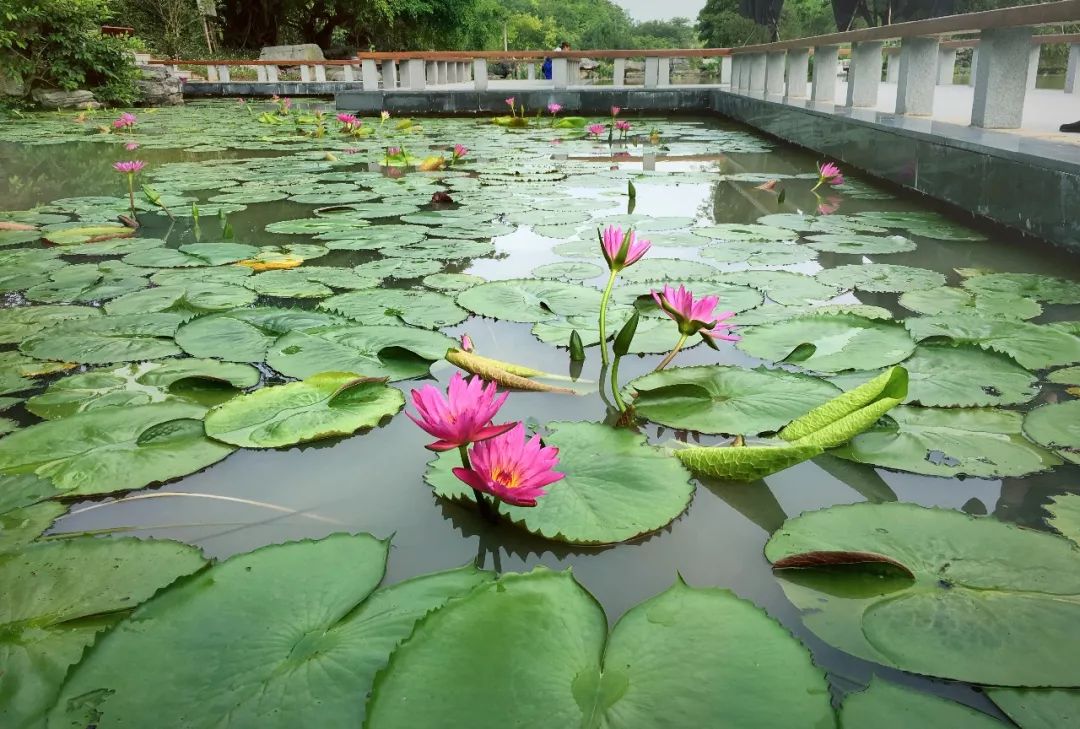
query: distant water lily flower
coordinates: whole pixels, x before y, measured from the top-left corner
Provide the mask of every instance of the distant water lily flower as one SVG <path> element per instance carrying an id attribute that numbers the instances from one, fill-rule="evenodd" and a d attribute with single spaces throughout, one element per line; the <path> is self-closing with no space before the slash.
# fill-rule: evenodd
<path id="1" fill-rule="evenodd" d="M 512 110 L 515 108 L 515 104 L 516 100 L 515 97 L 509 97 L 505 99 L 505 103 L 509 106 L 510 106 Z"/>
<path id="2" fill-rule="evenodd" d="M 344 131 L 350 131 L 355 128 L 360 126 L 362 124 L 361 120 L 352 114 L 346 113 L 340 113 L 336 115 L 337 120 L 341 123 Z"/>
<path id="3" fill-rule="evenodd" d="M 623 120 L 618 120 L 615 124 L 616 129 L 620 132 L 620 137 L 625 137 L 627 133 L 631 130 L 631 123 L 627 121 Z"/>
<path id="4" fill-rule="evenodd" d="M 817 189 L 823 184 L 827 184 L 831 186 L 839 186 L 844 184 L 844 177 L 836 163 L 828 162 L 818 166 L 819 179 L 813 190 Z"/>
<path id="5" fill-rule="evenodd" d="M 558 103 L 552 102 L 547 105 L 547 109 L 549 113 L 553 116 L 559 113 L 563 109 L 562 105 Z"/>
<path id="6" fill-rule="evenodd" d="M 668 365 L 690 336 L 700 334 L 705 342 L 711 347 L 716 348 L 714 340 L 738 341 L 740 337 L 728 331 L 730 325 L 723 323 L 734 315 L 733 311 L 714 312 L 720 300 L 717 296 L 705 296 L 695 301 L 693 293 L 681 285 L 677 290 L 666 284 L 661 292 L 652 291 L 651 293 L 658 306 L 677 324 L 681 336 L 674 348 L 655 369 L 660 370 Z"/>
<path id="7" fill-rule="evenodd" d="M 386 153 L 387 157 L 395 157 L 401 155 L 402 149 L 399 147 L 394 146 L 387 148 Z"/>
<path id="8" fill-rule="evenodd" d="M 611 115 L 613 118 L 618 116 L 622 109 L 618 106 L 612 106 L 610 110 L 611 111 Z"/>
<path id="9" fill-rule="evenodd" d="M 638 239 L 633 229 L 628 229 L 625 234 L 619 226 L 610 225 L 602 232 L 598 231 L 602 253 L 609 267 L 609 276 L 601 300 L 598 326 L 599 330 L 602 361 L 606 365 L 608 361 L 606 326 L 607 309 L 615 279 L 619 272 L 640 260 L 648 251 L 652 245 L 648 240 Z"/>
<path id="10" fill-rule="evenodd" d="M 126 151 L 133 151 L 139 148 L 140 144 L 136 142 L 132 141 L 125 144 L 124 146 Z"/>
<path id="11" fill-rule="evenodd" d="M 428 385 L 412 391 L 411 398 L 420 418 L 415 417 L 410 413 L 405 414 L 423 430 L 438 439 L 426 448 L 435 451 L 443 451 L 459 448 L 503 434 L 513 427 L 512 423 L 493 425 L 492 421 L 509 394 L 497 395 L 497 385 L 474 376 L 467 381 L 458 371 L 451 380 L 446 395 L 436 387 Z"/>
<path id="12" fill-rule="evenodd" d="M 530 507 L 535 506 L 538 499 L 546 494 L 545 487 L 564 478 L 565 474 L 553 470 L 558 463 L 558 448 L 543 446 L 539 434 L 526 441 L 524 424 L 518 423 L 505 434 L 476 444 L 470 449 L 468 466 L 453 469 L 454 475 L 467 485 L 477 491 L 489 494 L 506 503 L 517 506 Z"/>
<path id="13" fill-rule="evenodd" d="M 452 155 L 455 162 L 467 156 L 469 152 L 469 148 L 459 143 L 454 145 Z"/>
<path id="14" fill-rule="evenodd" d="M 118 118 L 112 122 L 113 128 L 118 130 L 125 129 L 129 129 L 135 126 L 137 122 L 136 116 L 130 113 L 125 112 Z"/>
<path id="15" fill-rule="evenodd" d="M 136 215 L 135 211 L 134 196 L 134 176 L 145 166 L 145 162 L 138 160 L 114 162 L 113 167 L 116 171 L 126 175 L 128 184 L 130 211 L 133 219 Z"/>
<path id="16" fill-rule="evenodd" d="M 597 138 L 605 131 L 606 127 L 601 124 L 590 124 L 586 129 L 589 135 L 595 138 Z"/>

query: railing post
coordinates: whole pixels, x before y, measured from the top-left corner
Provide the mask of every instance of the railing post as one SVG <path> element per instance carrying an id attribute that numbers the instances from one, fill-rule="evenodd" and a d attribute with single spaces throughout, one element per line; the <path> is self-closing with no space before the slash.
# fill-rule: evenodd
<path id="1" fill-rule="evenodd" d="M 878 41 L 852 43 L 848 79 L 846 105 L 850 107 L 873 107 L 877 106 L 879 86 L 881 82 L 882 60 L 882 43 Z"/>
<path id="2" fill-rule="evenodd" d="M 487 91 L 488 85 L 488 72 L 486 59 L 480 58 L 474 60 L 472 65 L 474 76 L 474 87 L 477 92 Z"/>
<path id="3" fill-rule="evenodd" d="M 933 110 L 939 52 L 939 43 L 936 37 L 911 37 L 902 39 L 901 51 L 899 60 L 898 83 L 895 112 L 899 115 L 931 115 Z"/>
<path id="4" fill-rule="evenodd" d="M 645 57 L 645 70 L 644 87 L 648 89 L 657 88 L 659 77 L 659 59 L 655 57 Z"/>
<path id="5" fill-rule="evenodd" d="M 1069 46 L 1069 50 L 1064 90 L 1067 93 L 1075 94 L 1080 92 L 1080 58 L 1080 44 L 1074 43 Z"/>
<path id="6" fill-rule="evenodd" d="M 1027 88 L 1032 89 L 1036 88 L 1038 71 L 1042 47 L 1041 44 L 1034 44 L 1031 49 L 1029 57 Z"/>
<path id="7" fill-rule="evenodd" d="M 739 61 L 738 88 L 740 93 L 748 92 L 750 87 L 751 65 L 751 57 L 745 53 L 738 56 Z"/>
<path id="8" fill-rule="evenodd" d="M 391 90 L 399 87 L 399 72 L 398 65 L 396 60 L 391 59 L 382 62 L 383 84 L 385 90 Z"/>
<path id="9" fill-rule="evenodd" d="M 791 50 L 787 53 L 786 84 L 786 95 L 790 98 L 806 98 L 809 68 L 809 49 L 804 48 Z"/>
<path id="10" fill-rule="evenodd" d="M 321 65 L 314 65 L 314 78 L 316 82 L 326 82 L 326 77 L 325 66 Z"/>
<path id="11" fill-rule="evenodd" d="M 615 58 L 613 65 L 613 78 L 612 82 L 614 86 L 621 86 L 625 85 L 626 58 Z"/>
<path id="12" fill-rule="evenodd" d="M 279 68 L 275 65 L 270 65 L 265 67 L 266 73 L 267 81 L 273 83 L 277 83 L 279 80 Z"/>
<path id="13" fill-rule="evenodd" d="M 208 82 L 217 82 L 218 80 L 217 68 L 213 65 L 209 65 L 205 67 L 207 79 Z"/>
<path id="14" fill-rule="evenodd" d="M 463 62 L 462 66 L 463 70 L 463 81 L 468 82 L 473 80 L 473 62 Z M 486 73 L 486 65 L 485 67 L 485 75 Z"/>
<path id="15" fill-rule="evenodd" d="M 731 91 L 736 92 L 741 88 L 741 79 L 743 56 L 741 55 L 733 54 L 731 57 L 732 61 L 731 66 L 731 80 L 730 85 Z"/>
<path id="16" fill-rule="evenodd" d="M 937 75 L 937 81 L 938 85 L 951 85 L 954 83 L 955 63 L 957 52 L 955 48 L 949 48 L 939 47 L 939 51 Z"/>
<path id="17" fill-rule="evenodd" d="M 657 84 L 662 87 L 670 85 L 670 77 L 671 59 L 666 57 L 656 59 L 658 60 L 658 73 Z"/>
<path id="18" fill-rule="evenodd" d="M 231 74 L 230 67 L 224 64 L 218 66 L 218 71 L 219 81 L 227 83 L 231 81 Z"/>
<path id="19" fill-rule="evenodd" d="M 972 49 L 972 53 L 970 63 L 968 85 L 970 86 L 974 86 L 978 63 L 979 55 L 979 48 L 977 46 Z"/>
<path id="20" fill-rule="evenodd" d="M 719 73 L 719 83 L 733 86 L 733 56 L 720 56 Z"/>
<path id="21" fill-rule="evenodd" d="M 983 128 L 1017 128 L 1021 126 L 1029 66 L 1032 32 L 1030 28 L 1008 28 L 993 30 L 983 30 L 980 36 L 980 56 L 974 93 L 974 100 L 971 125 Z"/>
<path id="22" fill-rule="evenodd" d="M 343 73 L 343 80 L 346 82 L 355 82 L 354 67 L 352 64 L 347 64 L 342 67 Z"/>
<path id="23" fill-rule="evenodd" d="M 425 79 L 427 85 L 436 85 L 438 81 L 437 66 L 436 62 L 432 61 L 425 62 Z"/>
<path id="24" fill-rule="evenodd" d="M 437 84 L 444 85 L 448 83 L 448 75 L 447 62 L 443 61 L 438 61 L 436 64 Z"/>
<path id="25" fill-rule="evenodd" d="M 898 83 L 899 75 L 899 51 L 894 47 L 890 47 L 886 53 L 886 82 L 892 84 Z"/>
<path id="26" fill-rule="evenodd" d="M 814 47 L 814 60 L 812 90 L 812 101 L 816 103 L 834 103 L 837 81 L 837 72 L 839 60 L 839 47 L 834 45 Z"/>
<path id="27" fill-rule="evenodd" d="M 532 81 L 536 81 L 536 65 L 530 61 L 527 65 L 527 80 Z"/>
<path id="28" fill-rule="evenodd" d="M 425 68 L 427 64 L 424 60 L 416 59 L 410 59 L 405 62 L 406 66 L 406 75 L 408 83 L 408 88 L 413 91 L 425 90 L 426 86 L 426 81 Z"/>
<path id="29" fill-rule="evenodd" d="M 300 68 L 301 82 L 310 82 L 312 79 L 311 74 L 311 70 L 310 66 L 306 65 L 301 65 Z"/>
<path id="30" fill-rule="evenodd" d="M 569 84 L 569 66 L 567 58 L 552 58 L 552 78 L 553 84 L 556 89 L 566 89 Z"/>
<path id="31" fill-rule="evenodd" d="M 767 54 L 766 69 L 766 86 L 765 90 L 767 95 L 775 95 L 782 96 L 785 91 L 785 77 L 787 52 L 783 51 L 777 52 L 770 52 Z"/>
<path id="32" fill-rule="evenodd" d="M 267 73 L 267 67 L 259 65 L 261 66 L 256 66 L 257 82 L 268 82 Z"/>
<path id="33" fill-rule="evenodd" d="M 361 70 L 362 86 L 365 91 L 377 91 L 379 88 L 379 74 L 377 62 L 373 59 L 365 59 L 361 61 Z"/>
<path id="34" fill-rule="evenodd" d="M 763 52 L 759 53 L 754 53 L 750 55 L 750 71 L 749 90 L 752 92 L 764 92 L 767 67 L 767 54 Z"/>

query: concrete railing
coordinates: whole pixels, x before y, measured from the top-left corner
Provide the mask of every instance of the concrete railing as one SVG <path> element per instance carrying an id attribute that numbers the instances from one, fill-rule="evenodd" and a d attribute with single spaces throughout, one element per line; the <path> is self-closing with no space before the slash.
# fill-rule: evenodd
<path id="1" fill-rule="evenodd" d="M 734 53 L 732 91 L 791 99 L 806 99 L 811 53 L 814 58 L 809 100 L 828 104 L 835 103 L 838 73 L 838 53 L 842 45 L 851 46 L 845 106 L 876 108 L 882 77 L 884 41 L 900 41 L 897 58 L 885 75 L 897 83 L 895 114 L 918 116 L 932 116 L 936 85 L 952 83 L 957 47 L 972 46 L 979 51 L 973 63 L 974 97 L 970 124 L 985 128 L 1018 128 L 1021 124 L 1026 91 L 1033 87 L 1041 46 L 1050 43 L 1068 43 L 1070 48 L 1065 92 L 1077 94 L 1080 57 L 1080 35 L 1033 35 L 1033 27 L 1080 22 L 1080 0 L 1055 2 L 938 18 L 732 49 Z M 942 41 L 943 36 L 979 32 L 977 39 Z"/>

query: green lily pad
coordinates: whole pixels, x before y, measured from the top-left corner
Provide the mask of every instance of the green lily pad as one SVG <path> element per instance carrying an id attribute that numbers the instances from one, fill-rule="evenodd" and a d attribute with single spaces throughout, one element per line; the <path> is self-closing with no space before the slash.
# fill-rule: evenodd
<path id="1" fill-rule="evenodd" d="M 1070 725 L 1080 713 L 1080 691 L 1073 689 L 1022 689 L 988 688 L 985 693 L 1000 709 L 1022 729 L 1059 729 Z"/>
<path id="2" fill-rule="evenodd" d="M 666 281 L 663 284 L 676 288 L 683 286 L 697 297 L 716 296 L 719 300 L 716 312 L 725 311 L 742 312 L 760 306 L 764 298 L 761 292 L 753 287 L 705 279 L 679 279 Z M 634 307 L 645 316 L 661 318 L 671 323 L 670 318 L 663 312 L 650 295 L 650 290 L 663 288 L 659 286 L 646 289 L 637 284 L 617 286 L 613 291 L 612 302 Z"/>
<path id="3" fill-rule="evenodd" d="M 538 322 L 556 319 L 562 316 L 580 315 L 586 312 L 599 312 L 601 292 L 594 288 L 554 281 L 529 279 L 488 282 L 471 288 L 458 295 L 456 303 L 475 314 L 503 320 L 521 322 Z"/>
<path id="4" fill-rule="evenodd" d="M 212 438 L 241 447 L 256 448 L 280 447 L 331 437 L 349 435 L 362 428 L 372 428 L 382 420 L 394 414 L 404 406 L 404 396 L 399 390 L 386 386 L 383 380 L 360 377 L 352 373 L 323 372 L 302 381 L 264 388 L 233 399 L 211 410 L 205 417 L 206 433 Z"/>
<path id="5" fill-rule="evenodd" d="M 866 263 L 840 266 L 824 270 L 817 274 L 817 279 L 822 283 L 844 289 L 853 289 L 878 293 L 901 293 L 911 291 L 937 288 L 945 285 L 946 279 L 943 274 L 927 269 L 891 264 Z"/>
<path id="6" fill-rule="evenodd" d="M 104 364 L 171 357 L 182 353 L 172 337 L 185 317 L 174 313 L 151 313 L 145 314 L 114 315 L 62 321 L 23 341 L 19 351 L 38 359 L 89 364 Z"/>
<path id="7" fill-rule="evenodd" d="M 1067 493 L 1060 495 L 1054 496 L 1045 508 L 1051 515 L 1046 522 L 1056 531 L 1080 546 L 1080 494 L 1072 493 Z"/>
<path id="8" fill-rule="evenodd" d="M 626 387 L 635 394 L 635 410 L 641 417 L 674 428 L 709 433 L 752 435 L 777 431 L 794 419 L 823 404 L 839 393 L 839 389 L 823 380 L 780 370 L 746 369 L 731 366 L 711 365 L 676 368 L 652 373 L 631 381 Z"/>
<path id="9" fill-rule="evenodd" d="M 361 324 L 374 325 L 398 325 L 402 322 L 415 326 L 432 329 L 458 324 L 468 318 L 468 312 L 457 305 L 451 296 L 432 291 L 380 288 L 337 295 L 319 303 L 319 308 L 331 311 Z"/>
<path id="10" fill-rule="evenodd" d="M 826 216 L 803 215 L 792 213 L 780 213 L 767 215 L 757 219 L 758 224 L 785 228 L 806 233 L 834 233 L 838 234 L 865 233 L 884 233 L 889 226 L 882 227 L 858 217 L 834 214 Z"/>
<path id="11" fill-rule="evenodd" d="M 559 449 L 558 471 L 565 473 L 565 478 L 551 485 L 535 507 L 517 507 L 500 503 L 498 512 L 519 527 L 548 539 L 576 544 L 610 544 L 635 538 L 661 529 L 681 514 L 688 506 L 694 491 L 688 472 L 662 449 L 649 445 L 641 435 L 596 423 L 580 422 L 556 422 L 548 425 L 549 434 L 544 440 L 545 444 Z M 451 450 L 430 463 L 425 478 L 440 497 L 468 503 L 473 501 L 473 491 L 451 473 L 451 468 L 461 464 L 457 452 Z"/>
<path id="12" fill-rule="evenodd" d="M 471 274 L 459 273 L 434 273 L 423 278 L 422 283 L 429 288 L 441 291 L 459 292 L 485 282 L 483 277 Z"/>
<path id="13" fill-rule="evenodd" d="M 874 678 L 866 690 L 848 695 L 845 699 L 840 712 L 841 722 L 846 729 L 908 729 L 915 726 L 936 727 L 948 727 L 952 729 L 1001 729 L 1002 724 L 990 716 L 958 703 L 940 697 L 906 688 Z"/>
<path id="14" fill-rule="evenodd" d="M 713 280 L 751 286 L 763 292 L 774 302 L 784 305 L 804 305 L 812 302 L 829 300 L 840 292 L 841 288 L 828 285 L 811 276 L 791 271 L 769 270 L 753 270 L 750 271 L 727 272 L 712 276 Z"/>
<path id="15" fill-rule="evenodd" d="M 915 343 L 901 324 L 844 314 L 824 316 L 807 316 L 787 321 L 761 325 L 745 330 L 737 346 L 746 353 L 765 360 L 797 365 L 809 370 L 823 372 L 836 372 L 854 369 L 864 370 L 875 369 L 903 361 L 915 350 Z"/>
<path id="16" fill-rule="evenodd" d="M 1049 448 L 1070 451 L 1080 450 L 1080 400 L 1069 400 L 1040 406 L 1025 414 L 1023 428 L 1026 435 L 1036 442 Z"/>
<path id="17" fill-rule="evenodd" d="M 719 479 L 750 482 L 759 480 L 821 454 L 824 450 L 818 445 L 793 445 L 786 444 L 774 446 L 741 446 L 695 447 L 679 448 L 672 452 L 692 473 Z"/>
<path id="18" fill-rule="evenodd" d="M 264 296 L 287 298 L 324 298 L 333 295 L 334 289 L 359 290 L 377 287 L 382 280 L 377 278 L 356 275 L 352 269 L 317 266 L 304 266 L 294 269 L 271 271 L 257 274 L 243 281 L 243 285 Z"/>
<path id="19" fill-rule="evenodd" d="M 620 272 L 619 277 L 623 285 L 630 283 L 638 284 L 649 282 L 667 282 L 679 279 L 693 279 L 710 278 L 719 273 L 716 268 L 706 262 L 667 258 L 647 257 Z"/>
<path id="20" fill-rule="evenodd" d="M 19 729 L 44 726 L 44 714 L 53 706 L 68 669 L 77 662 L 96 637 L 120 620 L 127 612 L 176 579 L 199 570 L 205 563 L 198 549 L 172 541 L 82 537 L 34 545 L 0 556 L 0 578 L 5 587 L 5 600 L 0 612 L 0 669 L 3 673 L 5 700 L 0 706 L 0 725 Z"/>
<path id="21" fill-rule="evenodd" d="M 765 225 L 753 224 L 719 224 L 713 226 L 692 228 L 692 232 L 696 235 L 727 241 L 753 240 L 766 241 L 775 241 L 794 240 L 799 237 L 795 230 Z"/>
<path id="22" fill-rule="evenodd" d="M 176 343 L 187 353 L 195 357 L 219 359 L 230 362 L 260 362 L 265 359 L 268 347 L 281 335 L 291 331 L 342 323 L 342 318 L 327 313 L 297 309 L 289 309 L 266 307 L 256 307 L 200 317 L 181 326 L 176 333 Z"/>
<path id="23" fill-rule="evenodd" d="M 55 501 L 46 501 L 60 493 L 49 482 L 32 475 L 0 476 L 0 554 L 20 548 L 31 542 L 49 528 L 56 519 L 67 511 L 67 507 Z M 0 708 L 0 717 L 4 713 Z M 1 667 L 4 659 L 0 659 Z"/>
<path id="24" fill-rule="evenodd" d="M 405 246 L 422 241 L 429 232 L 424 226 L 390 224 L 357 229 L 324 233 L 316 236 L 316 240 L 325 241 L 328 248 L 340 250 L 377 250 Z"/>
<path id="25" fill-rule="evenodd" d="M 582 280 L 597 278 L 604 275 L 605 270 L 598 265 L 582 262 L 560 262 L 542 265 L 532 270 L 532 276 L 539 278 Z"/>
<path id="26" fill-rule="evenodd" d="M 418 278 L 440 272 L 444 265 L 436 260 L 422 259 L 396 258 L 387 258 L 358 265 L 353 270 L 357 275 L 367 278 L 382 278 L 409 279 Z"/>
<path id="27" fill-rule="evenodd" d="M 219 283 L 220 284 L 234 284 L 243 285 L 245 279 L 253 275 L 255 271 L 245 266 L 220 266 L 206 268 L 166 269 L 160 270 L 152 275 L 150 279 L 153 284 L 160 286 Z"/>
<path id="28" fill-rule="evenodd" d="M 256 256 L 260 252 L 256 246 L 225 242 L 217 243 L 200 243 L 181 246 L 177 249 L 167 248 L 152 248 L 132 253 L 124 257 L 123 261 L 130 265 L 160 268 L 173 268 L 217 266 L 233 263 Z"/>
<path id="29" fill-rule="evenodd" d="M 1080 668 L 1074 659 L 1080 638 L 1069 628 L 1080 616 L 1080 549 L 1066 539 L 952 511 L 899 503 L 881 504 L 862 503 L 828 508 L 788 520 L 766 545 L 765 554 L 774 565 L 788 599 L 803 612 L 803 624 L 828 644 L 853 655 L 902 670 L 976 683 L 1003 686 L 1078 685 Z M 1032 645 L 1053 646 L 1047 650 L 1031 651 Z"/>
<path id="30" fill-rule="evenodd" d="M 144 288 L 149 284 L 144 276 L 151 272 L 147 269 L 139 269 L 120 262 L 112 261 L 100 264 L 84 264 L 70 265 L 52 272 L 48 281 L 27 289 L 25 296 L 31 301 L 47 303 L 65 303 L 103 301 Z"/>
<path id="31" fill-rule="evenodd" d="M 328 370 L 355 372 L 368 377 L 386 377 L 394 381 L 427 375 L 432 363 L 443 358 L 449 348 L 457 345 L 456 341 L 438 332 L 403 327 L 399 325 L 387 326 L 349 324 L 293 330 L 273 343 L 266 358 L 267 364 L 284 375 L 291 377 L 306 378 Z"/>
<path id="32" fill-rule="evenodd" d="M 1042 307 L 1037 301 L 1007 293 L 994 292 L 976 293 L 953 287 L 941 287 L 939 288 L 907 292 L 900 296 L 899 303 L 909 310 L 926 315 L 957 314 L 973 314 L 992 318 L 1015 319 L 1030 319 L 1042 313 Z"/>
<path id="33" fill-rule="evenodd" d="M 161 247 L 165 245 L 165 240 L 157 238 L 118 238 L 95 242 L 91 244 L 63 247 L 62 252 L 64 256 L 123 256 L 140 251 Z"/>
<path id="34" fill-rule="evenodd" d="M 847 234 L 816 234 L 808 237 L 810 247 L 818 251 L 858 255 L 875 255 L 899 253 L 912 251 L 916 249 L 916 244 L 909 239 L 898 235 L 888 236 L 882 236 Z"/>
<path id="35" fill-rule="evenodd" d="M 224 561 L 148 602 L 101 639 L 69 677 L 49 719 L 55 726 L 117 725 L 154 726 L 162 716 L 182 717 L 192 726 L 210 726 L 227 716 L 232 725 L 269 728 L 361 726 L 364 722 L 364 696 L 393 649 L 411 633 L 416 622 L 445 603 L 490 579 L 487 574 L 470 568 L 426 575 L 375 591 L 383 575 L 388 545 L 367 535 L 336 534 L 317 541 L 308 540 L 265 547 Z M 223 634 L 236 646 L 259 646 L 259 650 L 230 650 L 230 660 L 221 660 Z M 193 703 L 190 699 L 209 683 L 230 689 L 210 693 Z M 163 650 L 171 657 L 167 663 L 159 660 Z"/>
<path id="36" fill-rule="evenodd" d="M 1080 366 L 1057 369 L 1046 376 L 1047 381 L 1053 383 L 1071 385 L 1080 385 Z"/>
<path id="37" fill-rule="evenodd" d="M 112 315 L 137 314 L 148 312 L 170 312 L 189 317 L 207 313 L 218 312 L 252 304 L 256 299 L 256 294 L 247 288 L 228 284 L 208 283 L 202 284 L 192 283 L 184 285 L 159 286 L 134 292 L 114 299 L 106 304 L 105 309 L 106 313 Z"/>
<path id="38" fill-rule="evenodd" d="M 792 242 L 737 240 L 709 246 L 700 251 L 703 257 L 725 263 L 746 263 L 752 266 L 783 265 L 804 263 L 814 260 L 817 256 L 816 251 L 809 247 Z"/>
<path id="39" fill-rule="evenodd" d="M 1033 444 L 1022 435 L 1022 414 L 1010 411 L 976 408 L 953 410 L 902 406 L 892 410 L 887 421 L 863 433 L 832 452 L 842 458 L 878 466 L 928 475 L 951 477 L 963 475 L 985 478 L 1017 477 L 1044 470 L 1060 464 L 1060 460 L 1051 453 Z"/>
<path id="40" fill-rule="evenodd" d="M 887 309 L 873 305 L 839 303 L 819 306 L 798 305 L 794 306 L 785 306 L 774 304 L 765 305 L 746 312 L 741 312 L 731 320 L 732 324 L 740 326 L 751 326 L 791 320 L 807 316 L 824 315 L 849 314 L 869 319 L 892 320 L 892 313 Z"/>
<path id="41" fill-rule="evenodd" d="M 946 316 L 930 317 L 913 317 L 905 320 L 904 324 L 918 342 L 932 338 L 943 338 L 958 343 L 967 343 L 1009 355 L 1022 366 L 1030 370 L 1044 369 L 1053 366 L 1070 364 L 1080 361 L 1080 337 L 1052 326 L 1039 325 L 1026 322 L 992 319 L 973 315 L 955 314 Z"/>
<path id="42" fill-rule="evenodd" d="M 401 729 L 428 726 L 467 726 L 477 729 L 505 728 L 507 716 L 528 727 L 605 727 L 612 729 L 671 726 L 690 727 L 714 726 L 719 715 L 732 727 L 831 726 L 834 722 L 824 675 L 811 662 L 808 651 L 757 607 L 725 590 L 687 587 L 683 582 L 625 612 L 609 637 L 603 608 L 570 575 L 539 568 L 528 574 L 508 574 L 431 615 L 396 652 L 376 680 L 368 707 L 367 729 Z M 524 702 L 513 686 L 530 685 L 530 699 Z M 470 671 L 453 670 L 468 664 Z M 408 700 L 421 694 L 424 701 Z"/>
<path id="43" fill-rule="evenodd" d="M 112 239 L 131 237 L 135 235 L 135 229 L 119 224 L 112 223 L 82 224 L 71 225 L 64 223 L 50 226 L 40 235 L 53 245 L 66 246 L 85 244 Z"/>
<path id="44" fill-rule="evenodd" d="M 1016 297 L 1023 297 L 1050 304 L 1062 304 L 1071 305 L 1080 304 L 1080 282 L 1036 274 L 1024 273 L 999 273 L 974 276 L 965 279 L 962 283 L 964 288 L 977 293 L 1007 294 Z"/>
<path id="45" fill-rule="evenodd" d="M 218 404 L 238 394 L 238 390 L 259 385 L 260 372 L 250 365 L 186 358 L 125 365 L 117 368 L 97 370 L 65 377 L 52 384 L 46 392 L 28 399 L 25 406 L 28 411 L 44 419 L 55 420 L 88 410 L 111 407 L 127 407 L 165 401 L 183 400 L 206 406 Z"/>
<path id="46" fill-rule="evenodd" d="M 39 306 L 13 307 L 0 309 L 0 344 L 15 344 L 57 323 L 73 319 L 86 319 L 100 316 L 101 312 L 98 308 L 85 306 L 49 305 L 37 305 Z"/>
<path id="47" fill-rule="evenodd" d="M 415 260 L 427 259 L 441 261 L 457 261 L 488 257 L 495 253 L 495 246 L 488 241 L 470 240 L 459 238 L 429 238 L 421 242 L 405 246 L 385 249 L 381 252 L 386 256 L 406 259 L 411 263 Z"/>

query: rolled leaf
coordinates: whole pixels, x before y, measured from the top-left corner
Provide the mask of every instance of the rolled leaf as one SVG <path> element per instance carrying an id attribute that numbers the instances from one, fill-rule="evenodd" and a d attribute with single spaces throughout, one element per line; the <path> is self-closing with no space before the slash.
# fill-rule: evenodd
<path id="1" fill-rule="evenodd" d="M 620 330 L 615 339 L 613 346 L 613 351 L 616 356 L 623 356 L 627 354 L 634 338 L 640 317 L 640 313 L 636 311 Z"/>
<path id="2" fill-rule="evenodd" d="M 583 362 L 586 358 L 583 342 L 576 329 L 571 331 L 569 343 L 570 359 L 575 362 Z"/>
<path id="3" fill-rule="evenodd" d="M 845 442 L 870 426 L 887 411 L 904 400 L 907 394 L 908 379 L 907 370 L 896 365 L 874 379 L 827 402 L 793 421 L 778 433 L 781 438 L 791 443 L 814 444 L 830 449 Z"/>
<path id="4" fill-rule="evenodd" d="M 779 446 L 715 447 L 688 447 L 675 450 L 674 455 L 689 469 L 694 473 L 721 479 L 741 481 L 755 481 L 821 454 L 824 449 L 814 444 L 792 444 Z"/>
<path id="5" fill-rule="evenodd" d="M 502 362 L 452 348 L 447 351 L 446 359 L 454 365 L 486 380 L 493 381 L 505 387 L 527 391 L 560 393 L 567 394 L 578 394 L 573 390 L 568 388 L 549 385 L 529 379 L 525 376 L 505 369 L 503 364 L 515 368 L 518 372 L 525 371 L 531 372 L 535 375 L 546 375 L 546 373 Z"/>

